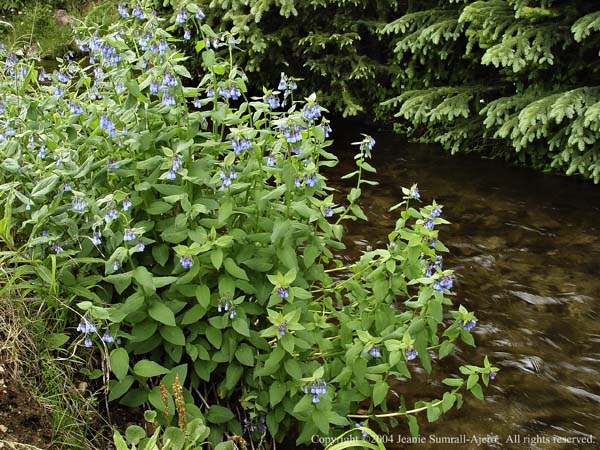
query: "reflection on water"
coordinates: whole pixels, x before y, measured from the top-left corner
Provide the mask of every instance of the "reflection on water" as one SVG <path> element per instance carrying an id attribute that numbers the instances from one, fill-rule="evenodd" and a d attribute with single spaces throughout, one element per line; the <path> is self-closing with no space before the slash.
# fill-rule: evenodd
<path id="1" fill-rule="evenodd" d="M 527 449 L 600 448 L 600 187 L 579 180 L 536 173 L 530 170 L 465 155 L 450 156 L 433 146 L 406 144 L 398 137 L 387 134 L 373 134 L 377 142 L 372 163 L 378 170 L 379 186 L 365 192 L 361 204 L 371 219 L 371 224 L 358 223 L 348 225 L 348 259 L 364 249 L 366 245 L 383 245 L 397 218 L 386 209 L 402 200 L 401 187 L 417 182 L 425 203 L 434 199 L 445 206 L 442 215 L 453 223 L 443 228 L 440 237 L 452 252 L 445 258 L 445 267 L 454 268 L 456 301 L 475 311 L 479 320 L 474 331 L 478 349 L 463 346 L 455 358 L 446 358 L 432 375 L 433 386 L 421 370 L 411 383 L 399 382 L 394 385 L 395 390 L 410 398 L 411 392 L 418 393 L 416 397 L 439 396 L 442 388 L 439 382 L 447 371 L 456 373 L 457 364 L 473 362 L 480 364 L 486 354 L 501 371 L 491 387 L 485 390 L 486 402 L 480 402 L 467 393 L 465 405 L 460 411 L 451 411 L 435 423 L 428 424 L 425 415 L 418 418 L 427 443 L 411 445 L 398 443 L 398 435 L 409 435 L 403 423 L 392 435 L 396 443 L 387 448 L 443 449 L 448 448 L 474 449 L 478 448 Z M 330 179 L 353 170 L 351 141 L 360 139 L 360 135 L 344 136 L 338 126 L 334 150 L 342 162 Z M 557 443 L 555 437 L 582 438 L 592 434 L 594 442 Z M 458 444 L 434 442 L 434 437 L 455 437 L 465 435 L 466 442 Z M 473 437 L 498 436 L 487 443 L 468 442 Z"/>

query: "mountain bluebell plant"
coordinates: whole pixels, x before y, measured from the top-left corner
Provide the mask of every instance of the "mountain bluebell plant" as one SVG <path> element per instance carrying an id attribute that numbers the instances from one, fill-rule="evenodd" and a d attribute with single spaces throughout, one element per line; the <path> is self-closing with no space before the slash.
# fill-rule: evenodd
<path id="1" fill-rule="evenodd" d="M 474 346 L 471 330 L 477 318 L 462 306 L 452 311 L 452 272 L 443 268 L 437 254 L 448 250 L 437 237 L 444 223 L 441 205 L 421 205 L 417 186 L 405 190 L 396 227 L 389 232 L 387 245 L 364 252 L 360 258 L 343 266 L 337 252 L 343 249 L 343 221 L 368 219 L 359 204 L 362 190 L 375 183 L 365 177 L 376 170 L 368 163 L 376 141 L 366 134 L 357 144 L 356 171 L 346 176 L 357 183 L 345 196 L 331 188 L 322 170 L 338 162 L 328 150 L 331 127 L 314 93 L 304 100 L 292 97 L 299 81 L 284 74 L 277 87 L 252 97 L 247 91 L 245 73 L 233 64 L 231 33 L 217 33 L 203 22 L 204 14 L 194 2 L 181 2 L 171 18 L 162 18 L 141 3 L 120 5 L 120 21 L 103 30 L 82 25 L 75 28 L 77 42 L 86 58 L 64 61 L 48 86 L 34 62 L 3 51 L 4 63 L 0 68 L 3 138 L 0 148 L 0 232 L 6 271 L 14 278 L 5 286 L 58 299 L 68 332 L 83 331 L 85 346 L 107 353 L 110 400 L 130 406 L 146 405 L 157 410 L 155 420 L 173 434 L 175 394 L 188 415 L 209 426 L 211 443 L 244 434 L 243 421 L 264 419 L 264 427 L 247 430 L 244 439 L 283 441 L 295 429 L 297 443 L 308 443 L 314 434 L 329 435 L 374 419 L 384 427 L 378 416 L 406 419 L 417 434 L 417 413 L 426 410 L 429 421 L 461 403 L 466 389 L 479 398 L 497 370 L 489 364 L 460 366 L 461 376 L 441 380 L 450 388 L 441 399 L 415 399 L 391 392 L 390 379 L 418 374 L 417 365 L 430 372 L 433 360 L 451 354 L 460 340 Z M 186 58 L 176 47 L 171 27 L 193 30 L 194 47 L 204 67 L 196 83 L 184 65 Z M 388 405 L 388 395 L 403 397 L 399 408 Z M 171 389 L 176 378 L 181 383 L 182 397 Z M 286 105 L 277 105 L 268 95 L 285 97 Z M 86 318 L 81 323 L 71 310 Z"/>

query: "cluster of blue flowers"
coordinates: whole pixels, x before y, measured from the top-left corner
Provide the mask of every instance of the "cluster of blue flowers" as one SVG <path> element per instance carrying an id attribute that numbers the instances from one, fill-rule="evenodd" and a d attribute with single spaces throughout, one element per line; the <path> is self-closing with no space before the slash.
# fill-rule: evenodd
<path id="1" fill-rule="evenodd" d="M 236 100 L 240 98 L 242 94 L 240 90 L 237 86 L 231 85 L 230 86 L 224 87 L 218 87 L 217 92 L 219 95 L 227 99 Z"/>
<path id="2" fill-rule="evenodd" d="M 425 272 L 425 276 L 427 277 L 431 277 L 438 269 L 442 271 L 443 257 L 440 255 L 436 255 L 436 259 L 434 262 L 430 263 L 428 267 Z"/>
<path id="3" fill-rule="evenodd" d="M 100 232 L 95 230 L 91 239 L 92 243 L 96 246 L 100 245 L 101 243 L 101 238 L 102 236 Z"/>
<path id="4" fill-rule="evenodd" d="M 223 311 L 227 313 L 228 312 L 229 317 L 232 321 L 236 316 L 236 312 L 234 307 L 233 309 L 233 305 L 230 305 L 229 298 L 224 298 L 226 299 L 219 300 L 217 304 L 217 309 L 219 313 L 222 313 Z"/>
<path id="5" fill-rule="evenodd" d="M 283 299 L 287 299 L 289 296 L 289 289 L 286 287 L 280 287 L 276 289 L 276 292 L 277 296 Z"/>
<path id="6" fill-rule="evenodd" d="M 310 187 L 314 187 L 317 183 L 318 182 L 317 177 L 315 173 L 311 174 L 305 174 L 304 177 L 304 181 L 306 186 Z"/>
<path id="7" fill-rule="evenodd" d="M 191 256 L 181 256 L 180 258 L 180 262 L 181 266 L 185 269 L 188 269 L 192 267 L 193 265 L 193 260 Z"/>
<path id="8" fill-rule="evenodd" d="M 254 421 L 249 422 L 246 418 L 242 419 L 243 428 L 245 433 L 249 433 L 256 432 L 263 434 L 267 432 L 266 420 L 264 416 L 259 416 L 259 422 L 257 423 Z"/>
<path id="9" fill-rule="evenodd" d="M 82 198 L 74 197 L 72 202 L 73 204 L 73 210 L 77 212 L 84 212 L 87 206 L 87 202 Z"/>
<path id="10" fill-rule="evenodd" d="M 107 131 L 107 134 L 111 137 L 113 137 L 117 135 L 117 131 L 115 126 L 113 122 L 107 117 L 103 115 L 100 118 L 100 128 Z"/>
<path id="11" fill-rule="evenodd" d="M 113 220 L 118 218 L 118 212 L 115 208 L 108 210 L 105 214 L 104 220 L 106 224 L 108 224 Z"/>
<path id="12" fill-rule="evenodd" d="M 81 320 L 77 327 L 77 331 L 81 333 L 85 336 L 84 343 L 85 347 L 91 347 L 93 344 L 91 336 L 98 331 L 94 323 L 93 319 L 85 315 Z M 112 343 L 116 341 L 109 330 L 106 330 L 101 339 L 104 343 Z M 117 339 L 117 343 L 120 343 L 120 339 Z"/>
<path id="13" fill-rule="evenodd" d="M 178 11 L 175 21 L 176 24 L 180 24 L 185 23 L 188 17 L 188 13 L 186 9 L 182 9 Z"/>
<path id="14" fill-rule="evenodd" d="M 269 105 L 271 109 L 276 109 L 280 107 L 281 106 L 281 102 L 278 96 L 273 94 L 268 94 L 265 98 L 265 100 Z"/>
<path id="15" fill-rule="evenodd" d="M 320 125 L 319 125 L 323 130 L 325 136 L 327 139 L 330 135 L 332 131 L 332 129 L 330 125 L 330 123 L 327 119 L 323 119 Z"/>
<path id="16" fill-rule="evenodd" d="M 235 137 L 231 139 L 231 144 L 236 154 L 239 155 L 245 150 L 248 150 L 252 148 L 252 144 L 250 140 L 245 138 L 239 138 Z"/>
<path id="17" fill-rule="evenodd" d="M 123 240 L 128 242 L 136 239 L 136 235 L 134 231 L 131 229 L 126 229 L 124 235 Z"/>
<path id="18" fill-rule="evenodd" d="M 90 59 L 90 63 L 94 64 L 99 57 L 103 67 L 116 67 L 122 61 L 122 57 L 113 46 L 99 38 L 98 36 L 94 36 L 90 41 L 88 50 L 92 53 L 92 57 Z"/>
<path id="19" fill-rule="evenodd" d="M 9 53 L 6 59 L 4 69 L 5 73 L 16 80 L 20 80 L 24 79 L 28 71 L 28 67 L 22 64 L 18 69 L 17 67 L 19 62 L 19 58 L 13 53 Z"/>
<path id="20" fill-rule="evenodd" d="M 462 319 L 460 320 L 458 320 L 458 324 L 466 331 L 469 331 L 473 329 L 476 325 L 476 321 L 474 320 L 470 320 L 465 323 Z"/>
<path id="21" fill-rule="evenodd" d="M 76 103 L 70 101 L 68 102 L 67 103 L 71 114 L 75 115 L 79 115 L 83 113 L 83 109 L 82 106 Z"/>
<path id="22" fill-rule="evenodd" d="M 410 361 L 416 359 L 418 355 L 418 352 L 414 349 L 412 348 L 406 351 L 406 357 L 407 361 Z"/>
<path id="23" fill-rule="evenodd" d="M 226 188 L 231 186 L 233 182 L 233 180 L 237 178 L 237 174 L 234 170 L 230 170 L 228 174 L 225 171 L 221 170 L 219 175 L 222 181 L 222 186 L 221 184 L 220 190 L 224 190 Z"/>
<path id="24" fill-rule="evenodd" d="M 38 74 L 38 80 L 39 82 L 52 81 L 52 77 L 48 74 L 46 72 L 44 68 L 42 68 Z"/>
<path id="25" fill-rule="evenodd" d="M 282 324 L 278 325 L 278 327 L 277 328 L 280 335 L 280 336 L 284 336 L 286 332 L 288 323 L 287 324 L 287 320 L 285 320 Z"/>
<path id="26" fill-rule="evenodd" d="M 444 289 L 451 290 L 453 285 L 453 283 L 452 278 L 448 276 L 444 276 L 441 280 L 435 281 L 432 288 L 442 293 L 444 293 Z"/>
<path id="27" fill-rule="evenodd" d="M 290 123 L 286 125 L 283 124 L 279 126 L 281 133 L 285 136 L 287 143 L 296 143 L 302 140 L 301 132 L 301 128 L 298 124 Z"/>
<path id="28" fill-rule="evenodd" d="M 363 140 L 360 144 L 359 148 L 364 158 L 371 158 L 371 152 L 374 147 L 376 142 L 375 141 L 371 136 L 366 135 Z"/>
<path id="29" fill-rule="evenodd" d="M 327 394 L 326 388 L 327 384 L 324 380 L 320 380 L 322 381 L 310 383 L 310 388 L 308 384 L 304 385 L 304 394 L 311 394 L 312 398 L 312 403 L 316 404 L 320 402 L 320 396 Z"/>
<path id="30" fill-rule="evenodd" d="M 290 91 L 292 91 L 296 90 L 298 86 L 297 85 L 296 81 L 293 79 L 288 78 L 286 74 L 283 72 L 281 72 L 280 79 L 277 89 L 284 92 L 284 98 L 288 96 Z"/>
<path id="31" fill-rule="evenodd" d="M 182 160 L 181 155 L 178 154 L 174 155 L 172 159 L 171 166 L 166 175 L 166 179 L 169 180 L 174 180 L 176 179 L 177 171 L 181 168 L 182 164 Z"/>
<path id="32" fill-rule="evenodd" d="M 97 332 L 97 330 L 93 320 L 85 316 L 81 320 L 77 328 L 77 331 L 85 335 L 84 344 L 87 348 L 92 346 L 92 341 L 90 335 Z"/>
<path id="33" fill-rule="evenodd" d="M 320 107 L 317 103 L 309 104 L 308 103 L 304 106 L 302 114 L 305 119 L 311 121 L 321 117 L 321 111 Z"/>
<path id="34" fill-rule="evenodd" d="M 224 312 L 222 311 L 228 312 L 230 307 L 229 298 L 226 298 L 218 301 L 217 305 L 217 309 L 219 313 Z"/>
<path id="35" fill-rule="evenodd" d="M 381 357 L 381 355 L 379 347 L 376 345 L 374 345 L 369 351 L 369 355 L 375 358 Z"/>

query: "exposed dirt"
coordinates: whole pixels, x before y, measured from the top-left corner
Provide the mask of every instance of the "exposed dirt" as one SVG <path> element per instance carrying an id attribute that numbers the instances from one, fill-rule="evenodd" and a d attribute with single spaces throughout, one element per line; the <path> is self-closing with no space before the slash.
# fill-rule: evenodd
<path id="1" fill-rule="evenodd" d="M 34 399 L 33 394 L 19 381 L 15 375 L 9 372 L 4 361 L 0 359 L 0 448 L 7 449 L 27 448 L 25 444 L 43 449 L 50 448 L 51 436 L 52 432 L 48 419 L 48 411 Z"/>

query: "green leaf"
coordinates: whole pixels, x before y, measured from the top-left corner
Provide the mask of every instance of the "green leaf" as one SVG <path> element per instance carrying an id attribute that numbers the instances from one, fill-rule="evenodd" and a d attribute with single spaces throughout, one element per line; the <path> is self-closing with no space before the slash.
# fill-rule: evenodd
<path id="1" fill-rule="evenodd" d="M 48 177 L 41 180 L 40 182 L 36 183 L 31 193 L 31 197 L 35 200 L 39 201 L 43 199 L 47 194 L 54 190 L 58 184 L 60 180 L 59 175 L 53 174 Z"/>
<path id="2" fill-rule="evenodd" d="M 112 380 L 110 381 L 109 386 L 110 390 L 110 394 L 108 398 L 110 402 L 111 401 L 115 400 L 125 395 L 129 391 L 135 380 L 134 376 L 127 375 L 123 379 L 118 381 Z"/>
<path id="3" fill-rule="evenodd" d="M 205 333 L 208 340 L 216 349 L 220 349 L 222 342 L 222 334 L 220 330 L 212 326 L 208 326 L 205 332 Z"/>
<path id="4" fill-rule="evenodd" d="M 443 380 L 442 379 L 442 383 L 449 386 L 454 387 L 458 387 L 463 385 L 464 384 L 464 380 L 461 378 L 447 378 Z"/>
<path id="5" fill-rule="evenodd" d="M 218 405 L 211 405 L 206 416 L 207 420 L 212 423 L 217 424 L 225 423 L 231 420 L 235 417 L 233 413 L 228 408 Z"/>
<path id="6" fill-rule="evenodd" d="M 296 253 L 292 247 L 287 246 L 277 250 L 277 256 L 282 263 L 284 264 L 287 269 L 297 269 L 297 263 L 298 265 L 297 257 Z M 293 278 L 288 284 L 294 281 Z M 295 279 L 295 273 L 294 276 Z"/>
<path id="7" fill-rule="evenodd" d="M 380 405 L 385 399 L 387 395 L 389 388 L 388 383 L 384 381 L 381 381 L 376 383 L 373 389 L 373 402 L 374 406 Z"/>
<path id="8" fill-rule="evenodd" d="M 175 327 L 176 323 L 174 314 L 171 309 L 164 304 L 160 301 L 156 301 L 149 307 L 148 311 L 149 315 L 155 320 L 166 325 Z"/>
<path id="9" fill-rule="evenodd" d="M 235 362 L 233 362 L 227 366 L 226 374 L 225 379 L 225 386 L 228 391 L 233 391 L 237 386 L 241 377 L 243 376 L 244 368 Z"/>
<path id="10" fill-rule="evenodd" d="M 223 260 L 223 252 L 221 248 L 217 248 L 210 252 L 210 256 L 211 262 L 216 269 L 219 270 L 222 264 Z"/>
<path id="11" fill-rule="evenodd" d="M 159 332 L 162 337 L 168 342 L 178 346 L 185 346 L 185 336 L 183 332 L 179 327 L 175 326 L 163 326 L 159 328 Z"/>
<path id="12" fill-rule="evenodd" d="M 409 429 L 412 437 L 418 437 L 419 435 L 419 427 L 418 422 L 415 416 L 409 415 L 408 418 Z"/>
<path id="13" fill-rule="evenodd" d="M 195 323 L 199 321 L 206 313 L 206 309 L 201 305 L 198 304 L 193 306 L 186 312 L 181 320 L 181 325 L 187 325 Z"/>
<path id="14" fill-rule="evenodd" d="M 442 408 L 443 412 L 446 412 L 451 409 L 453 405 L 456 400 L 456 396 L 453 394 L 449 392 L 445 392 L 443 396 Z"/>
<path id="15" fill-rule="evenodd" d="M 119 432 L 115 430 L 113 434 L 113 440 L 115 444 L 116 448 L 116 450 L 130 450 L 129 447 L 126 442 L 122 436 Z"/>
<path id="16" fill-rule="evenodd" d="M 241 316 L 238 316 L 233 319 L 232 324 L 233 329 L 238 333 L 243 336 L 248 337 L 250 336 L 250 332 L 248 322 L 246 318 Z"/>
<path id="17" fill-rule="evenodd" d="M 210 291 L 207 285 L 201 285 L 196 288 L 196 290 L 195 295 L 198 303 L 206 309 L 207 309 L 210 303 Z"/>
<path id="18" fill-rule="evenodd" d="M 139 266 L 133 270 L 133 277 L 140 285 L 145 291 L 146 295 L 152 295 L 155 291 L 152 274 L 145 268 L 147 267 Z"/>
<path id="19" fill-rule="evenodd" d="M 110 367 L 112 372 L 114 373 L 118 380 L 122 381 L 128 373 L 129 369 L 129 356 L 127 351 L 123 348 L 117 348 L 112 350 L 110 354 Z"/>
<path id="20" fill-rule="evenodd" d="M 104 277 L 104 280 L 114 285 L 116 290 L 120 294 L 131 284 L 132 276 L 132 272 L 125 272 L 127 273 L 114 274 Z"/>
<path id="21" fill-rule="evenodd" d="M 271 407 L 275 407 L 279 403 L 280 403 L 287 392 L 287 388 L 285 383 L 278 381 L 274 381 L 269 388 L 269 399 Z"/>
<path id="22" fill-rule="evenodd" d="M 481 386 L 479 384 L 475 384 L 470 390 L 471 392 L 477 399 L 481 400 L 485 399 L 484 398 Z"/>
<path id="23" fill-rule="evenodd" d="M 479 375 L 475 373 L 474 373 L 470 375 L 469 376 L 467 382 L 467 389 L 469 389 L 469 390 L 475 385 L 476 385 L 479 379 Z"/>
<path id="24" fill-rule="evenodd" d="M 137 425 L 129 425 L 126 430 L 126 437 L 127 441 L 136 446 L 140 441 L 142 439 L 146 437 L 146 431 L 141 427 Z"/>
<path id="25" fill-rule="evenodd" d="M 441 345 L 439 351 L 439 359 L 442 359 L 450 354 L 454 350 L 454 346 L 452 342 L 448 341 L 444 341 Z"/>
<path id="26" fill-rule="evenodd" d="M 235 352 L 235 356 L 238 361 L 244 365 L 252 367 L 255 364 L 253 348 L 247 344 L 242 343 Z"/>
<path id="27" fill-rule="evenodd" d="M 301 367 L 297 360 L 293 359 L 287 359 L 284 363 L 284 367 L 287 373 L 294 379 L 298 379 L 302 378 L 303 375 Z"/>
<path id="28" fill-rule="evenodd" d="M 173 205 L 163 201 L 156 201 L 152 203 L 151 203 L 149 207 L 146 208 L 146 213 L 150 215 L 160 215 L 165 213 L 169 211 L 173 208 Z"/>
<path id="29" fill-rule="evenodd" d="M 168 259 L 169 255 L 169 246 L 163 243 L 163 244 L 156 245 L 152 247 L 152 255 L 156 261 L 159 265 L 164 267 Z"/>
<path id="30" fill-rule="evenodd" d="M 52 333 L 47 335 L 45 341 L 45 345 L 47 349 L 57 349 L 63 346 L 67 342 L 68 342 L 70 338 L 68 334 L 62 333 Z"/>
<path id="31" fill-rule="evenodd" d="M 309 268 L 314 262 L 319 255 L 320 253 L 318 249 L 313 246 L 309 246 L 304 248 L 303 254 L 304 264 L 306 268 Z"/>
<path id="32" fill-rule="evenodd" d="M 434 406 L 430 403 L 427 407 L 427 418 L 429 422 L 433 422 L 437 420 L 440 416 L 440 412 L 439 408 Z"/>
<path id="33" fill-rule="evenodd" d="M 135 374 L 147 378 L 149 378 L 166 374 L 170 371 L 164 367 L 153 361 L 147 360 L 141 360 L 136 363 L 133 370 Z"/>
<path id="34" fill-rule="evenodd" d="M 232 258 L 226 258 L 224 262 L 224 266 L 227 272 L 236 278 L 244 280 L 249 282 L 249 280 L 244 270 L 238 266 Z"/>
<path id="35" fill-rule="evenodd" d="M 163 436 L 163 443 L 167 443 L 171 444 L 167 447 L 171 450 L 181 450 L 185 444 L 185 440 L 186 440 L 185 436 L 184 431 L 176 427 L 169 426 L 165 430 Z"/>

